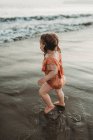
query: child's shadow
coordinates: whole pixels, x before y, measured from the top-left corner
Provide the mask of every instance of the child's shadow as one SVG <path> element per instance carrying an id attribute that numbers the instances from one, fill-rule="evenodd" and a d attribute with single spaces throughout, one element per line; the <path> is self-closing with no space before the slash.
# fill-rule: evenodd
<path id="1" fill-rule="evenodd" d="M 60 112 L 62 113 L 60 113 L 56 111 L 54 112 L 55 113 L 49 116 L 44 115 L 44 113 L 42 110 L 39 114 L 39 125 L 43 134 L 43 136 L 45 139 L 46 140 L 63 140 L 61 139 L 65 140 L 66 138 L 66 130 L 65 132 L 66 128 L 66 119 L 64 113 Z"/>

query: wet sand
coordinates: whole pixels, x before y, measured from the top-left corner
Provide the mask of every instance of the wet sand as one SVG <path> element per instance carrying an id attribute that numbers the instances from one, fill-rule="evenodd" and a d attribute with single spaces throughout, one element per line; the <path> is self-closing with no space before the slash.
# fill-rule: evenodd
<path id="1" fill-rule="evenodd" d="M 44 105 L 38 94 L 39 87 L 37 84 L 38 79 L 44 75 L 41 72 L 41 67 L 43 56 L 39 48 L 39 36 L 31 39 L 9 43 L 4 44 L 0 46 L 0 140 L 92 140 L 93 138 L 93 78 L 93 28 L 91 28 L 80 30 L 82 31 L 76 31 L 62 34 L 58 34 L 60 41 L 60 46 L 62 47 L 63 63 L 65 73 L 67 80 L 67 82 L 63 90 L 65 94 L 66 109 L 64 113 L 61 113 L 57 119 L 53 120 L 44 118 L 43 112 Z M 51 96 L 53 101 L 56 101 L 56 96 L 54 92 L 55 91 L 51 91 Z"/>

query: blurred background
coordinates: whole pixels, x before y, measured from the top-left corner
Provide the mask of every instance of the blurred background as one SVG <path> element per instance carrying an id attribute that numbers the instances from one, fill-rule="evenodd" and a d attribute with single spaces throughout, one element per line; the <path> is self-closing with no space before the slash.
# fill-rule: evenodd
<path id="1" fill-rule="evenodd" d="M 15 0 L 2 0 L 4 1 L 0 1 L 0 43 L 8 42 L 25 39 L 31 37 L 35 36 L 38 34 L 45 32 L 66 32 L 71 31 L 78 30 L 85 27 L 93 25 L 93 1 L 91 0 L 46 0 L 48 1 L 40 0 Z"/>

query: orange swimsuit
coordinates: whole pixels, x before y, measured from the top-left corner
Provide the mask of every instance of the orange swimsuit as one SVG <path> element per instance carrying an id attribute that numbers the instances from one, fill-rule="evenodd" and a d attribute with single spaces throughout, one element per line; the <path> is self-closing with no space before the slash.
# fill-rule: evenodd
<path id="1" fill-rule="evenodd" d="M 56 57 L 47 56 L 49 57 L 44 57 L 42 68 L 42 71 L 46 74 L 44 75 L 48 75 L 49 72 L 53 70 L 52 69 L 51 70 L 52 66 L 56 66 L 58 71 L 56 75 L 54 77 L 47 81 L 48 84 L 54 89 L 59 89 L 63 87 L 64 83 L 64 77 L 63 79 L 64 71 L 62 66 L 62 62 L 61 53 L 58 51 L 57 50 L 58 54 L 58 59 L 54 58 Z M 49 70 L 48 68 L 49 64 L 51 66 Z"/>

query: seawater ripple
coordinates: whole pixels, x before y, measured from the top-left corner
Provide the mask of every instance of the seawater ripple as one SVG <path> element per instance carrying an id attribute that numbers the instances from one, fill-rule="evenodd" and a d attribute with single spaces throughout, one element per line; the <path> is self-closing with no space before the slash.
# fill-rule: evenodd
<path id="1" fill-rule="evenodd" d="M 47 32 L 65 32 L 78 30 L 84 28 L 88 26 L 93 25 L 93 15 L 91 14 L 73 14 L 71 15 L 60 15 L 44 16 L 40 16 L 22 17 L 14 17 L 4 18 L 0 18 L 0 42 L 1 44 L 7 42 L 15 41 L 25 39 L 27 38 L 37 36 L 35 35 Z"/>

